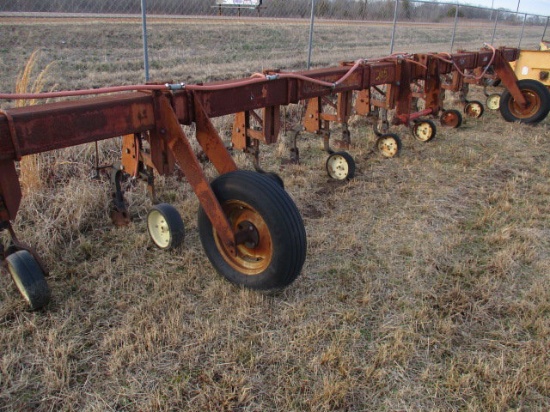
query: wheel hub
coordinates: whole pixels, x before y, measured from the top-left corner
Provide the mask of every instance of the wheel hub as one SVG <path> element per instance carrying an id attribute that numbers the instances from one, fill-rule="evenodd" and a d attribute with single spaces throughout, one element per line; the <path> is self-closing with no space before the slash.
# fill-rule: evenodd
<path id="1" fill-rule="evenodd" d="M 478 105 L 472 104 L 470 105 L 468 105 L 466 112 L 469 117 L 479 117 L 481 113 L 481 109 Z"/>
<path id="2" fill-rule="evenodd" d="M 398 147 L 396 143 L 395 139 L 388 137 L 381 139 L 378 144 L 378 148 L 381 153 L 386 157 L 392 157 L 396 155 L 398 150 Z"/>
<path id="3" fill-rule="evenodd" d="M 415 129 L 416 135 L 418 139 L 422 141 L 426 141 L 430 140 L 432 134 L 432 130 L 430 124 L 428 123 L 418 123 Z"/>
<path id="4" fill-rule="evenodd" d="M 258 246 L 259 240 L 259 234 L 256 228 L 251 222 L 247 221 L 243 221 L 238 224 L 237 227 L 239 230 L 235 235 L 235 240 L 237 245 L 243 245 L 248 248 L 254 248 Z"/>
<path id="5" fill-rule="evenodd" d="M 441 124 L 447 127 L 449 127 L 453 128 L 457 126 L 459 122 L 458 116 L 455 113 L 451 112 L 445 112 L 441 118 Z"/>
<path id="6" fill-rule="evenodd" d="M 341 180 L 345 179 L 349 173 L 349 169 L 348 164 L 346 160 L 343 156 L 339 155 L 332 155 L 328 161 L 327 166 L 330 176 L 336 179 Z"/>
<path id="7" fill-rule="evenodd" d="M 163 215 L 157 211 L 153 211 L 148 217 L 151 236 L 156 244 L 160 247 L 166 247 L 170 242 L 171 236 L 170 232 L 169 227 Z"/>
<path id="8" fill-rule="evenodd" d="M 514 113 L 518 118 L 527 118 L 535 114 L 540 107 L 541 103 L 539 96 L 535 93 L 529 90 L 523 90 L 522 92 L 525 98 L 527 105 L 523 106 L 517 103 L 511 99 L 509 105 L 510 111 Z"/>
<path id="9" fill-rule="evenodd" d="M 273 254 L 273 248 L 271 234 L 267 225 L 260 214 L 249 205 L 241 201 L 235 200 L 231 200 L 224 203 L 222 207 L 235 234 L 236 248 L 236 253 L 233 253 L 224 246 L 216 234 L 215 237 L 218 249 L 222 252 L 223 257 L 227 263 L 240 272 L 247 275 L 257 275 L 266 269 L 270 264 Z"/>
<path id="10" fill-rule="evenodd" d="M 498 94 L 493 94 L 489 96 L 488 95 L 486 103 L 488 108 L 492 110 L 498 110 L 500 105 L 500 95 Z"/>

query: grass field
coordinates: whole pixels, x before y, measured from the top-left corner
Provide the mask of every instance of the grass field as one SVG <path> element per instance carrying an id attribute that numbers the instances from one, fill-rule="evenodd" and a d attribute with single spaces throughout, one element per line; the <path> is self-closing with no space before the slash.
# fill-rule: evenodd
<path id="1" fill-rule="evenodd" d="M 351 123 L 353 146 L 350 151 L 357 163 L 356 178 L 348 182 L 333 182 L 325 174 L 321 138 L 305 133 L 300 137 L 301 165 L 281 165 L 289 154 L 281 144 L 263 148 L 263 167 L 279 173 L 303 216 L 308 237 L 308 256 L 300 278 L 278 296 L 268 296 L 238 288 L 217 276 L 200 246 L 196 219 L 198 203 L 188 184 L 174 177 L 156 179 L 160 199 L 176 205 L 186 223 L 186 243 L 176 251 L 164 253 L 154 247 L 147 234 L 145 217 L 151 204 L 142 185 L 126 188 L 133 221 L 128 228 L 113 228 L 109 219 L 110 186 L 106 180 L 90 180 L 94 148 L 88 145 L 47 154 L 46 186 L 26 195 L 15 226 L 20 238 L 36 247 L 49 267 L 53 302 L 43 311 L 29 312 L 4 271 L 0 277 L 0 411 L 210 411 L 546 411 L 550 409 L 550 117 L 535 127 L 505 123 L 498 113 L 487 111 L 481 119 L 467 119 L 456 131 L 439 127 L 437 137 L 429 143 L 416 142 L 405 128 L 394 128 L 405 143 L 400 157 L 386 160 L 372 151 L 375 137 L 364 119 L 357 117 Z M 91 87 L 138 82 L 142 76 L 139 32 L 132 22 L 23 21 L 1 20 L 1 91 L 13 89 L 17 73 L 33 50 L 40 47 L 44 65 L 53 61 L 49 88 Z M 222 34 L 216 24 L 152 22 L 151 43 L 154 77 L 188 81 L 245 76 L 264 67 L 303 68 L 305 24 L 262 24 L 287 41 L 266 48 L 261 30 L 244 23 Z M 346 50 L 328 38 L 317 50 L 316 64 L 334 64 L 340 59 L 387 54 L 383 28 L 377 45 L 368 46 L 361 26 L 325 24 L 316 35 L 346 32 Z M 117 141 L 101 142 L 103 161 L 117 158 Z M 223 37 L 238 41 L 257 34 L 257 50 L 247 43 L 222 42 Z M 230 117 L 215 120 L 224 136 L 231 126 Z M 236 153 L 236 161 L 244 168 L 252 168 L 248 159 Z M 475 31 L 470 30 L 471 42 L 482 43 Z M 471 97 L 483 99 L 482 91 L 474 89 Z M 208 176 L 215 176 L 212 166 L 205 165 Z M 99 26 L 102 36 L 92 34 Z"/>

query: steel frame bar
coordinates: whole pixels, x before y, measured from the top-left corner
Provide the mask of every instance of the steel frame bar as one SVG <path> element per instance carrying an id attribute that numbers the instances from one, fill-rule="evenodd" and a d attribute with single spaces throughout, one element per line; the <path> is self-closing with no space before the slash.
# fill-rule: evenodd
<path id="1" fill-rule="evenodd" d="M 519 50 L 510 48 L 502 48 L 497 51 L 485 50 L 473 53 L 461 51 L 452 55 L 418 54 L 411 58 L 405 59 L 401 56 L 392 57 L 388 60 L 393 62 L 394 66 L 385 86 L 385 92 L 381 92 L 379 80 L 385 77 L 378 72 L 375 82 L 367 88 L 358 91 L 355 103 L 355 113 L 361 115 L 369 115 L 371 106 L 389 110 L 395 109 L 394 123 L 409 125 L 411 121 L 426 115 L 436 116 L 441 112 L 445 90 L 460 92 L 465 84 L 482 84 L 485 78 L 500 78 L 519 104 L 527 103 L 516 84 L 517 78 L 507 62 L 517 60 Z M 343 98 L 344 93 L 339 93 L 336 108 L 337 115 L 329 114 L 323 111 L 323 100 L 319 98 L 309 99 L 304 122 L 305 130 L 317 133 L 326 132 L 322 120 L 332 121 L 346 125 L 351 113 L 345 109 L 352 101 L 352 97 Z M 420 98 L 424 100 L 425 109 L 418 112 L 412 111 L 411 103 L 413 98 Z M 411 86 L 419 80 L 423 81 L 422 90 L 412 91 Z M 441 77 L 447 74 L 451 75 L 452 80 L 451 84 L 442 84 Z M 373 91 L 383 94 L 383 99 L 372 98 Z M 487 74 L 485 69 L 488 65 L 492 66 L 494 74 Z"/>
<path id="2" fill-rule="evenodd" d="M 439 75 L 486 67 L 492 55 L 491 51 L 484 50 L 477 52 L 463 52 L 447 55 L 448 63 L 434 55 L 393 56 L 376 61 L 364 61 L 349 74 L 351 62 L 343 63 L 339 66 L 295 73 L 295 77 L 272 76 L 264 81 L 244 85 L 238 80 L 210 83 L 208 88 L 201 89 L 155 92 L 136 92 L 37 105 L 0 112 L 0 221 L 13 220 L 19 207 L 21 192 L 15 171 L 14 162 L 24 156 L 125 135 L 148 136 L 151 154 L 142 152 L 138 144 L 127 143 L 128 154 L 135 157 L 128 173 L 133 173 L 137 170 L 134 162 L 141 160 L 148 166 L 151 162 L 160 174 L 173 171 L 173 159 L 179 163 L 221 239 L 230 248 L 235 245 L 235 239 L 221 208 L 210 188 L 180 124 L 197 126 L 197 140 L 220 174 L 235 170 L 236 166 L 209 118 L 236 113 L 245 113 L 263 109 L 261 133 L 253 133 L 246 124 L 239 148 L 253 147 L 255 139 L 271 144 L 276 141 L 279 128 L 279 106 L 337 94 L 336 116 L 319 117 L 318 126 L 326 128 L 330 120 L 346 123 L 351 113 L 351 97 L 353 92 L 359 92 L 362 100 L 362 112 L 367 111 L 366 104 L 396 109 L 401 121 L 406 122 L 417 116 L 410 112 L 411 82 L 421 79 L 427 85 L 423 92 L 433 115 L 440 109 L 438 95 L 443 87 L 438 80 Z M 516 84 L 517 78 L 506 62 L 516 60 L 519 50 L 510 48 L 496 49 L 493 63 L 495 70 L 516 101 L 522 104 L 525 100 Z M 383 103 L 370 98 L 370 89 L 386 84 L 388 89 Z M 334 83 L 333 88 L 312 82 L 309 78 Z M 456 80 L 456 84 L 469 80 L 463 77 Z"/>

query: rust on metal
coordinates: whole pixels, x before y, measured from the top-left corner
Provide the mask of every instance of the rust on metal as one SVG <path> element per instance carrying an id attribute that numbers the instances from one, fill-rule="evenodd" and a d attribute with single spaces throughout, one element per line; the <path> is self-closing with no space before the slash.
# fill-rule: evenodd
<path id="1" fill-rule="evenodd" d="M 0 222 L 8 221 L 15 219 L 20 203 L 22 196 L 21 188 L 18 179 L 18 177 L 14 162 L 10 160 L 0 160 Z"/>
<path id="2" fill-rule="evenodd" d="M 21 156 L 29 155 L 101 140 L 123 135 L 150 130 L 155 126 L 155 119 L 151 94 L 137 92 L 135 93 L 114 95 L 102 97 L 63 102 L 50 103 L 19 108 L 10 109 L 18 141 Z M 0 159 L 16 159 L 16 154 L 11 141 L 8 123 L 6 117 L 0 117 Z"/>
<path id="3" fill-rule="evenodd" d="M 518 58 L 519 49 L 503 48 L 493 51 L 461 52 L 450 55 L 424 54 L 391 57 L 376 61 L 344 62 L 340 66 L 297 72 L 285 77 L 283 72 L 269 71 L 273 76 L 253 82 L 234 80 L 211 83 L 204 89 L 151 92 L 135 92 L 16 108 L 0 114 L 0 188 L 1 192 L 0 215 L 2 219 L 14 219 L 22 194 L 13 162 L 23 156 L 121 136 L 134 136 L 124 138 L 122 159 L 125 172 L 135 176 L 142 167 L 154 167 L 160 174 L 171 173 L 177 161 L 192 185 L 223 243 L 234 246 L 234 236 L 220 206 L 212 193 L 180 124 L 197 126 L 197 140 L 220 174 L 235 170 L 236 166 L 210 120 L 214 117 L 238 113 L 233 135 L 233 146 L 241 150 L 254 149 L 260 141 L 268 144 L 276 142 L 280 127 L 280 106 L 307 100 L 306 129 L 320 133 L 328 140 L 330 122 L 341 122 L 345 133 L 352 110 L 353 95 L 357 95 L 355 112 L 363 115 L 371 113 L 371 107 L 397 111 L 396 120 L 406 123 L 421 115 L 430 114 L 436 115 L 441 108 L 440 98 L 444 90 L 460 91 L 465 85 L 479 83 L 483 77 L 495 75 L 486 73 L 489 63 L 513 96 L 515 104 L 527 110 L 529 103 L 517 85 L 517 78 L 507 62 Z M 421 96 L 426 102 L 426 109 L 416 113 L 411 107 L 411 99 Z M 422 83 L 422 89 L 413 92 L 410 86 L 416 82 Z M 441 83 L 440 76 L 449 76 L 449 82 Z M 250 128 L 250 117 L 260 126 Z M 145 139 L 148 143 L 147 151 L 142 147 Z M 253 111 L 262 109 L 262 114 L 258 115 Z M 325 112 L 323 105 L 333 108 Z"/>
<path id="4" fill-rule="evenodd" d="M 272 144 L 277 141 L 280 130 L 280 106 L 271 106 L 264 108 L 262 112 L 263 116 L 262 122 L 263 128 L 263 141 L 268 144 Z"/>
<path id="5" fill-rule="evenodd" d="M 140 153 L 140 144 L 138 135 L 134 134 L 128 134 L 122 137 L 121 164 L 124 172 L 133 177 L 137 177 L 139 169 Z"/>
<path id="6" fill-rule="evenodd" d="M 232 132 L 232 144 L 234 149 L 240 150 L 244 150 L 251 145 L 247 136 L 247 131 L 249 128 L 249 118 L 246 114 L 246 112 L 239 112 L 235 114 Z"/>
<path id="7" fill-rule="evenodd" d="M 223 210 L 209 184 L 197 158 L 194 153 L 190 143 L 185 135 L 171 106 L 167 98 L 163 95 L 157 96 L 159 110 L 162 115 L 161 132 L 163 129 L 169 147 L 175 158 L 182 169 L 184 174 L 198 198 L 204 210 L 216 231 L 219 238 L 224 246 L 230 253 L 235 254 L 236 250 L 234 235 L 228 220 Z"/>
<path id="8" fill-rule="evenodd" d="M 514 100 L 515 104 L 519 105 L 520 107 L 527 108 L 529 102 L 528 102 L 523 94 L 519 88 L 517 82 L 517 78 L 514 71 L 508 63 L 506 59 L 504 54 L 500 53 L 495 56 L 494 67 L 495 72 L 501 80 L 503 85 L 508 89 Z"/>
<path id="9" fill-rule="evenodd" d="M 305 130 L 309 132 L 316 133 L 321 130 L 321 112 L 320 114 L 321 106 L 321 100 L 320 96 L 315 98 L 310 98 L 307 102 L 306 110 L 304 118 L 303 123 Z"/>
<path id="10" fill-rule="evenodd" d="M 196 137 L 198 142 L 209 159 L 219 173 L 222 174 L 237 170 L 237 167 L 233 159 L 225 147 L 215 127 L 214 127 L 199 101 L 195 99 L 195 109 Z"/>
<path id="11" fill-rule="evenodd" d="M 366 116 L 371 112 L 370 91 L 369 89 L 363 89 L 358 92 L 356 97 L 354 109 L 357 114 Z"/>
<path id="12" fill-rule="evenodd" d="M 7 111 L 0 109 L 0 114 L 4 116 L 7 120 L 8 128 L 15 156 L 15 160 L 19 161 L 22 157 L 21 155 L 21 151 L 19 147 L 19 143 L 17 137 L 17 133 L 14 125 L 13 116 Z"/>

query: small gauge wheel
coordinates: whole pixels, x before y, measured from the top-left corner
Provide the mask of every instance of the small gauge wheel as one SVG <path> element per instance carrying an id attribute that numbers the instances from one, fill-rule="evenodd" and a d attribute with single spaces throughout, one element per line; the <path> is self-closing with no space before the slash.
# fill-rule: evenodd
<path id="1" fill-rule="evenodd" d="M 402 145 L 401 140 L 396 134 L 386 134 L 379 137 L 376 142 L 376 148 L 384 157 L 388 158 L 392 158 L 398 156 L 401 150 Z"/>
<path id="2" fill-rule="evenodd" d="M 344 180 L 353 178 L 355 173 L 355 162 L 352 157 L 346 152 L 335 152 L 329 156 L 326 162 L 326 171 L 330 177 L 336 180 Z"/>
<path id="3" fill-rule="evenodd" d="M 435 137 L 436 133 L 436 127 L 434 123 L 430 120 L 423 119 L 425 120 L 417 120 L 412 127 L 412 132 L 414 137 L 418 140 L 424 142 L 429 142 Z"/>
<path id="4" fill-rule="evenodd" d="M 448 110 L 444 110 L 440 117 L 440 124 L 445 127 L 452 128 L 457 128 L 461 126 L 462 122 L 462 115 L 458 110 L 450 109 Z"/>
<path id="5" fill-rule="evenodd" d="M 20 250 L 7 256 L 6 260 L 7 268 L 19 291 L 27 302 L 31 310 L 38 310 L 50 302 L 51 293 L 46 281 L 43 270 L 30 252 L 26 250 Z"/>
<path id="6" fill-rule="evenodd" d="M 465 114 L 469 117 L 474 118 L 479 118 L 483 115 L 484 111 L 484 108 L 482 103 L 478 101 L 470 101 L 465 105 L 464 110 Z"/>
<path id="7" fill-rule="evenodd" d="M 488 109 L 493 110 L 498 110 L 500 107 L 500 94 L 496 93 L 493 93 L 488 96 L 486 100 L 486 105 Z"/>
<path id="8" fill-rule="evenodd" d="M 173 249 L 177 247 L 183 242 L 185 235 L 185 231 L 184 224 L 180 215 L 176 208 L 169 204 L 165 203 L 161 203 L 154 206 L 149 212 L 147 218 L 147 226 L 150 237 L 157 247 L 164 250 Z"/>

